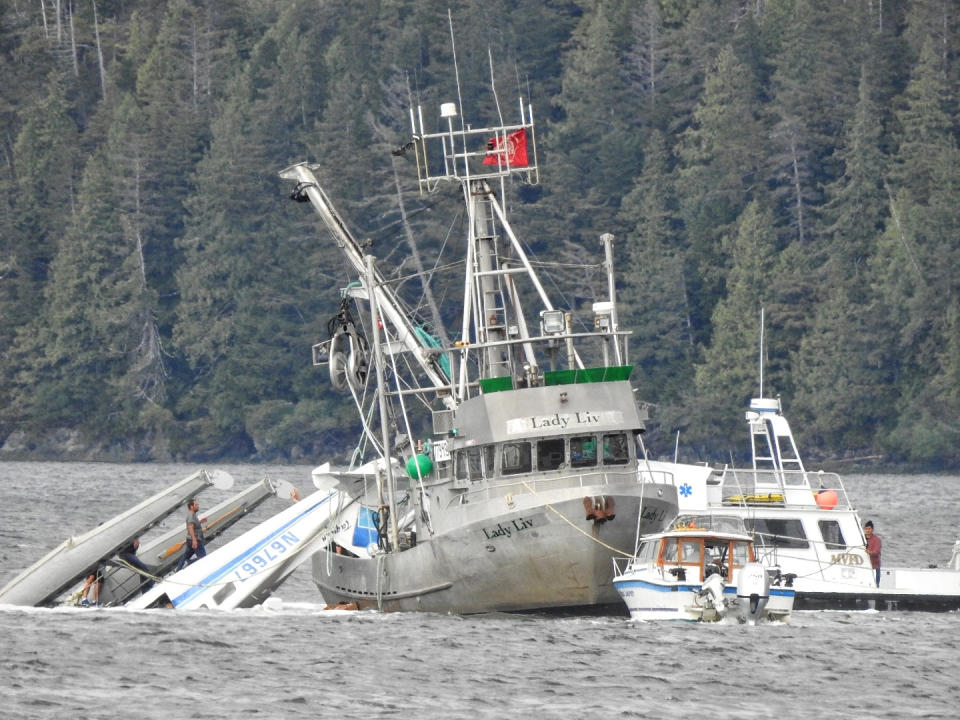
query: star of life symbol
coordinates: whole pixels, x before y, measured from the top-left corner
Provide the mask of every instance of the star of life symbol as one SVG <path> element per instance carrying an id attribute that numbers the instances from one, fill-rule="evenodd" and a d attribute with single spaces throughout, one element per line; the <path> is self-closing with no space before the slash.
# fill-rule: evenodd
<path id="1" fill-rule="evenodd" d="M 684 497 L 690 497 L 693 491 L 692 487 L 687 483 L 680 486 L 680 494 Z"/>

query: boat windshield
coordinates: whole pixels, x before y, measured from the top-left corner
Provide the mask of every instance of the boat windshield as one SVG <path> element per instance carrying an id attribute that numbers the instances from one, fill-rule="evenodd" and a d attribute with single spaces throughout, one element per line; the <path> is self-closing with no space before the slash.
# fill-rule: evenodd
<path id="1" fill-rule="evenodd" d="M 677 517 L 668 527 L 673 530 L 702 529 L 717 532 L 737 533 L 746 535 L 747 531 L 742 519 L 735 516 L 713 515 L 683 514 Z"/>

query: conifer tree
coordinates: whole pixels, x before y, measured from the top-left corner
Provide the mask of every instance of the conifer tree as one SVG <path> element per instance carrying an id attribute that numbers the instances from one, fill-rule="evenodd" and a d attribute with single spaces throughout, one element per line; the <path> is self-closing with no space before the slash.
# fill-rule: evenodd
<path id="1" fill-rule="evenodd" d="M 681 162 L 677 187 L 687 241 L 691 249 L 693 294 L 696 299 L 692 317 L 698 343 L 707 338 L 709 315 L 721 289 L 726 265 L 720 250 L 720 239 L 724 234 L 732 232 L 737 217 L 753 196 L 762 179 L 760 168 L 764 150 L 765 129 L 756 115 L 754 104 L 755 91 L 748 69 L 738 60 L 731 47 L 727 46 L 721 51 L 714 68 L 707 77 L 702 98 L 693 116 L 693 123 L 682 135 L 679 150 Z"/>
<path id="2" fill-rule="evenodd" d="M 691 423 L 686 440 L 694 444 L 727 442 L 737 432 L 742 411 L 758 387 L 759 377 L 758 365 L 760 326 L 760 311 L 776 298 L 776 289 L 771 280 L 776 264 L 775 254 L 777 243 L 773 215 L 757 201 L 753 201 L 745 208 L 734 235 L 724 238 L 724 248 L 730 258 L 731 269 L 727 277 L 726 295 L 715 307 L 711 321 L 713 331 L 710 345 L 704 352 L 702 362 L 695 364 L 694 386 L 686 402 L 687 421 Z M 765 370 L 765 390 L 770 396 L 778 391 L 780 380 L 775 368 L 767 366 Z"/>
<path id="3" fill-rule="evenodd" d="M 630 193 L 624 199 L 620 215 L 627 232 L 619 246 L 619 257 L 625 260 L 619 279 L 624 288 L 619 293 L 621 326 L 634 332 L 631 341 L 631 361 L 638 370 L 637 381 L 641 396 L 646 400 L 661 403 L 677 400 L 691 381 L 690 371 L 693 346 L 684 252 L 681 240 L 676 196 L 672 188 L 671 159 L 665 136 L 654 130 L 646 147 L 643 170 Z"/>

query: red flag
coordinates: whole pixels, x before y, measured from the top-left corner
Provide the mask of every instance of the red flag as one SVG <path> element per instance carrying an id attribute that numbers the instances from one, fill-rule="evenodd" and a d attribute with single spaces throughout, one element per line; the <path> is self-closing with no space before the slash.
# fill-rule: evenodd
<path id="1" fill-rule="evenodd" d="M 529 164 L 527 152 L 527 142 L 525 129 L 522 128 L 504 137 L 499 135 L 489 140 L 487 144 L 488 155 L 483 160 L 483 165 L 507 165 L 517 167 L 527 166 Z"/>

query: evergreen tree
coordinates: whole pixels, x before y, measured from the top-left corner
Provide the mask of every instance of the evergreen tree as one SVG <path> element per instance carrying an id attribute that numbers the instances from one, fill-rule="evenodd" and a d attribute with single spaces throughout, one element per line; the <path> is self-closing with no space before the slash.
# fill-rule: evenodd
<path id="1" fill-rule="evenodd" d="M 885 443 L 913 460 L 927 462 L 942 456 L 953 440 L 952 430 L 942 428 L 936 413 L 931 414 L 929 389 L 951 375 L 952 359 L 942 349 L 950 347 L 951 318 L 960 290 L 953 268 L 960 259 L 960 252 L 955 236 L 960 217 L 955 200 L 960 183 L 958 151 L 947 112 L 948 98 L 943 64 L 928 41 L 920 55 L 905 93 L 898 117 L 902 128 L 890 185 L 892 219 L 874 265 L 878 294 L 889 320 L 899 333 L 897 389 L 900 397 L 897 428 Z M 950 413 L 950 406 L 938 403 L 941 409 Z"/>
<path id="2" fill-rule="evenodd" d="M 634 332 L 631 341 L 631 361 L 639 371 L 637 380 L 642 398 L 659 403 L 676 401 L 689 385 L 693 339 L 690 324 L 690 309 L 676 196 L 672 189 L 671 159 L 665 136 L 654 130 L 646 147 L 643 170 L 630 193 L 625 198 L 620 212 L 621 221 L 627 229 L 618 257 L 626 260 L 619 277 L 624 289 L 619 291 L 621 326 Z"/>
<path id="3" fill-rule="evenodd" d="M 773 217 L 758 201 L 752 201 L 744 211 L 735 234 L 725 238 L 724 247 L 730 258 L 731 269 L 728 275 L 726 296 L 715 307 L 712 318 L 713 331 L 710 346 L 704 351 L 703 362 L 696 364 L 693 392 L 687 399 L 685 411 L 688 416 L 680 422 L 690 422 L 686 442 L 695 445 L 724 446 L 737 433 L 742 412 L 758 387 L 759 325 L 760 311 L 777 298 L 775 284 L 772 280 L 775 269 L 777 240 Z M 765 395 L 776 394 L 780 379 L 773 368 L 765 367 Z"/>
<path id="4" fill-rule="evenodd" d="M 691 248 L 694 305 L 692 320 L 698 344 L 708 337 L 708 318 L 722 288 L 725 266 L 720 250 L 720 237 L 733 231 L 733 225 L 761 182 L 760 167 L 764 152 L 762 139 L 766 134 L 754 108 L 755 89 L 748 70 L 736 57 L 730 46 L 721 51 L 715 67 L 707 77 L 702 98 L 694 114 L 694 122 L 682 135 L 679 152 L 681 163 L 677 187 L 687 240 Z"/>
<path id="5" fill-rule="evenodd" d="M 610 207 L 615 209 L 640 164 L 640 146 L 629 130 L 636 118 L 621 68 L 625 39 L 620 31 L 625 15 L 624 3 L 608 2 L 589 8 L 574 32 L 565 59 L 561 94 L 555 101 L 563 117 L 553 123 L 544 142 L 544 175 L 550 179 L 552 213 L 567 232 L 582 233 L 585 238 L 597 237 L 609 229 Z M 580 198 L 575 211 L 568 200 L 572 196 Z"/>
<path id="6" fill-rule="evenodd" d="M 174 336 L 178 346 L 191 370 L 176 411 L 190 430 L 182 450 L 215 455 L 227 452 L 257 452 L 266 457 L 305 443 L 332 412 L 317 405 L 315 371 L 308 363 L 309 346 L 318 339 L 320 310 L 310 298 L 320 289 L 309 286 L 325 265 L 316 265 L 311 257 L 318 233 L 312 218 L 300 221 L 294 205 L 283 200 L 290 189 L 282 186 L 277 175 L 282 159 L 306 153 L 292 138 L 305 138 L 319 112 L 323 90 L 287 77 L 283 83 L 264 85 L 262 75 L 286 62 L 307 61 L 306 49 L 317 37 L 291 8 L 255 48 L 248 69 L 235 79 L 214 123 L 211 148 L 198 167 L 195 195 L 188 202 L 190 213 L 185 234 L 177 243 L 185 258 L 177 274 L 180 299 Z"/>
<path id="7" fill-rule="evenodd" d="M 819 243 L 820 253 L 818 264 L 826 274 L 827 284 L 832 287 L 844 286 L 855 301 L 864 301 L 868 285 L 866 281 L 866 263 L 888 216 L 889 201 L 884 187 L 885 159 L 882 150 L 883 136 L 882 113 L 872 95 L 872 86 L 865 65 L 861 74 L 858 104 L 853 117 L 845 133 L 845 141 L 835 154 L 843 164 L 843 175 L 827 188 L 828 201 L 823 215 L 826 221 L 823 231 L 824 241 Z"/>
<path id="8" fill-rule="evenodd" d="M 844 167 L 842 176 L 827 188 L 828 202 L 824 211 L 825 226 L 812 245 L 816 248 L 812 275 L 824 279 L 817 287 L 813 320 L 792 355 L 791 371 L 796 387 L 794 406 L 804 444 L 837 454 L 872 447 L 886 411 L 895 399 L 890 353 L 897 340 L 870 290 L 871 278 L 868 265 L 888 215 L 888 199 L 883 184 L 885 160 L 881 152 L 882 138 L 881 111 L 872 96 L 870 77 L 865 66 L 861 78 L 858 104 L 845 134 L 845 144 L 836 152 Z"/>

